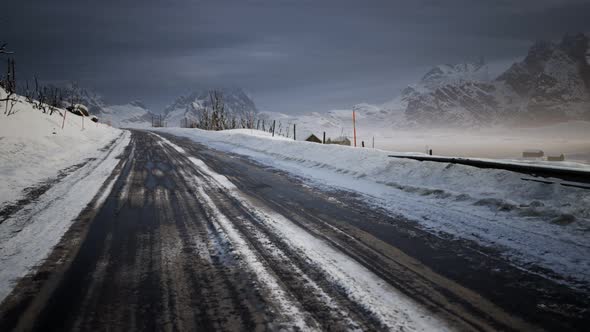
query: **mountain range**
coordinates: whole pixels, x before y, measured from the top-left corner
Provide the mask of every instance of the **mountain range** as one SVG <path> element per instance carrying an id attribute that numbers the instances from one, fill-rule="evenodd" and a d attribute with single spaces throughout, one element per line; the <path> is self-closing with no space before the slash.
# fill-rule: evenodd
<path id="1" fill-rule="evenodd" d="M 407 104 L 405 111 L 406 120 L 420 125 L 455 126 L 481 126 L 497 124 L 538 125 L 561 121 L 590 119 L 590 66 L 588 62 L 589 39 L 585 34 L 567 35 L 558 43 L 543 41 L 535 42 L 523 60 L 515 63 L 496 78 L 490 79 L 487 74 L 487 66 L 482 62 L 473 64 L 449 66 L 439 66 L 428 72 L 417 85 L 406 88 L 402 93 L 402 98 Z"/>
<path id="2" fill-rule="evenodd" d="M 73 101 L 85 105 L 91 114 L 97 116 L 101 122 L 108 123 L 116 127 L 147 127 L 151 125 L 152 117 L 156 114 L 151 111 L 140 101 L 133 101 L 129 103 L 120 105 L 110 105 L 105 102 L 102 96 L 90 90 L 79 87 L 75 85 L 69 85 L 62 89 L 65 106 Z"/>
<path id="3" fill-rule="evenodd" d="M 532 45 L 523 60 L 513 64 L 498 76 L 491 77 L 486 63 L 482 60 L 472 63 L 438 65 L 427 72 L 418 82 L 403 89 L 397 97 L 382 105 L 359 104 L 354 106 L 358 121 L 366 126 L 390 130 L 401 127 L 481 127 L 498 125 L 535 126 L 571 120 L 590 120 L 590 62 L 589 38 L 585 34 L 565 35 L 560 42 L 538 41 Z M 188 121 L 197 121 L 200 110 L 211 107 L 210 89 L 198 89 L 175 100 L 161 112 L 152 112 L 139 101 L 123 105 L 107 105 L 99 95 L 83 89 L 77 89 L 78 98 L 89 107 L 90 112 L 117 126 L 124 127 L 149 126 L 154 115 L 161 116 L 168 126 L 180 126 Z M 256 116 L 263 120 L 279 120 L 282 127 L 295 122 L 311 133 L 327 129 L 334 134 L 351 134 L 351 109 L 335 110 L 297 115 L 289 115 L 273 112 L 259 112 L 252 98 L 240 88 L 217 88 L 223 97 L 225 108 L 229 115 L 239 118 L 252 118 Z"/>

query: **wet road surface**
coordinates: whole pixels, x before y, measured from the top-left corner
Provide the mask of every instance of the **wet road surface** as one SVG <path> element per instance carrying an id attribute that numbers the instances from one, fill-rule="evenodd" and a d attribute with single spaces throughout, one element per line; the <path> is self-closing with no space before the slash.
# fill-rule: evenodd
<path id="1" fill-rule="evenodd" d="M 353 193 L 320 191 L 282 172 L 262 166 L 244 158 L 218 152 L 174 136 L 133 130 L 131 142 L 112 176 L 116 181 L 106 201 L 98 210 L 88 209 L 83 212 L 43 266 L 36 273 L 21 280 L 14 292 L 0 306 L 0 330 L 62 331 L 67 330 L 164 330 L 175 331 L 315 329 L 320 330 L 419 330 L 423 329 L 492 330 L 581 330 L 590 325 L 588 299 L 583 294 L 514 267 L 495 257 L 493 251 L 468 242 L 451 240 L 431 235 L 410 222 L 367 207 Z"/>

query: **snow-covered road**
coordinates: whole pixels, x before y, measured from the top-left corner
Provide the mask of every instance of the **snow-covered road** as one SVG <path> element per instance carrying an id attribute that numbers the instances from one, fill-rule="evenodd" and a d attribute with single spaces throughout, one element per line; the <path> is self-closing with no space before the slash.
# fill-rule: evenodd
<path id="1" fill-rule="evenodd" d="M 588 319 L 583 313 L 589 302 L 575 290 L 515 266 L 476 243 L 435 236 L 410 221 L 367 205 L 352 191 L 318 189 L 277 169 L 267 167 L 237 155 L 224 153 L 169 134 L 132 131 L 130 143 L 103 195 L 95 198 L 96 209 L 87 209 L 78 218 L 37 273 L 24 279 L 0 307 L 0 329 L 67 330 L 382 330 L 408 331 L 495 330 L 575 329 L 587 325 Z"/>

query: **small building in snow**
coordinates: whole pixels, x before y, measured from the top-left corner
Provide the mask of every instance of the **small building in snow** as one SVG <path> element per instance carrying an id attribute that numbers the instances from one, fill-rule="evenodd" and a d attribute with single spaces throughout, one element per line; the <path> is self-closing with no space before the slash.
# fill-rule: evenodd
<path id="1" fill-rule="evenodd" d="M 565 159 L 564 153 L 559 155 L 548 155 L 547 157 L 547 161 L 564 161 Z"/>
<path id="2" fill-rule="evenodd" d="M 313 134 L 311 134 L 307 139 L 306 137 L 305 141 L 317 143 L 322 143 L 322 142 L 318 137 Z"/>
<path id="3" fill-rule="evenodd" d="M 525 150 L 522 155 L 524 159 L 525 158 L 541 158 L 544 156 L 544 152 L 542 150 L 534 149 L 528 149 L 530 150 Z"/>

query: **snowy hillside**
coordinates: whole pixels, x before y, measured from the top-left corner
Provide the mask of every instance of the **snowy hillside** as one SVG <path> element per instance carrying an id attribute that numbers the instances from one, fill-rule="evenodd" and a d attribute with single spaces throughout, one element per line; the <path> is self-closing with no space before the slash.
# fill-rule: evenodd
<path id="1" fill-rule="evenodd" d="M 18 101 L 13 108 L 14 114 L 7 116 L 0 114 L 0 173 L 1 177 L 0 194 L 0 208 L 5 202 L 14 201 L 24 195 L 23 190 L 41 181 L 55 177 L 61 170 L 97 156 L 100 149 L 119 136 L 122 131 L 100 123 L 93 123 L 87 118 L 83 118 L 68 112 L 63 130 L 61 129 L 64 110 L 59 110 L 50 115 L 35 108 L 22 97 L 18 97 Z M 0 99 L 5 98 L 6 94 L 0 87 Z"/>
<path id="2" fill-rule="evenodd" d="M 170 105 L 164 110 L 163 114 L 167 126 L 172 127 L 179 127 L 185 120 L 196 121 L 199 119 L 199 113 L 202 109 L 211 107 L 210 93 L 211 89 L 200 89 L 193 92 L 188 95 L 179 97 Z M 242 89 L 236 88 L 221 88 L 213 90 L 221 93 L 225 109 L 229 117 L 234 116 L 238 118 L 246 119 L 253 118 L 258 112 L 254 102 Z"/>

